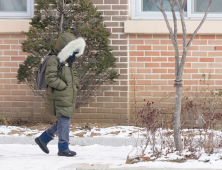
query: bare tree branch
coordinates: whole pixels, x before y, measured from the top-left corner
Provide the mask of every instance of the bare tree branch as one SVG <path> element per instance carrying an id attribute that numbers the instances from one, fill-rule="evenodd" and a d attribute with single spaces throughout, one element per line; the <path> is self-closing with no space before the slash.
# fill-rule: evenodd
<path id="1" fill-rule="evenodd" d="M 172 42 L 174 46 L 175 50 L 175 75 L 176 77 L 179 67 L 179 49 L 177 39 L 177 30 L 178 32 L 177 25 L 177 19 L 174 7 L 175 7 L 175 0 L 168 0 L 170 4 L 171 9 L 173 17 L 174 27 L 174 35 L 175 36 L 171 37 L 171 40 L 175 41 L 173 42 Z"/>
<path id="2" fill-rule="evenodd" d="M 179 8 L 179 10 L 181 22 L 183 34 L 183 50 L 182 59 L 179 67 L 179 71 L 176 78 L 178 81 L 182 81 L 179 79 L 181 79 L 185 62 L 186 58 L 187 50 L 186 41 L 187 37 L 187 33 L 185 21 L 184 11 L 183 4 L 182 5 L 182 7 L 180 4 L 178 0 L 176 0 L 178 8 Z M 184 3 L 184 2 L 185 1 L 181 0 L 181 3 Z"/>
<path id="3" fill-rule="evenodd" d="M 152 1 L 154 0 L 150 0 L 151 3 L 162 12 L 160 8 L 156 5 L 157 4 Z M 162 0 L 159 0 L 159 4 L 160 2 Z"/>
<path id="4" fill-rule="evenodd" d="M 197 28 L 194 32 L 192 36 L 187 45 L 187 47 L 188 49 L 191 44 L 193 40 L 200 28 L 203 24 L 207 17 L 207 15 L 210 9 L 211 3 L 212 5 L 212 0 L 209 0 L 209 3 L 204 16 L 201 22 Z"/>

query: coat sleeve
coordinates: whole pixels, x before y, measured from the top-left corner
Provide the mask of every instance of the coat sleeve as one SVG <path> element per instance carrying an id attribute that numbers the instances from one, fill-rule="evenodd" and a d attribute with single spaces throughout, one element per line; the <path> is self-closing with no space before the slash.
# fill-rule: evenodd
<path id="1" fill-rule="evenodd" d="M 74 78 L 74 83 L 78 89 L 79 86 L 79 82 L 76 69 L 74 62 L 72 65 L 72 69 Z"/>
<path id="2" fill-rule="evenodd" d="M 47 85 L 58 90 L 63 90 L 67 86 L 65 82 L 61 79 L 58 76 L 57 68 L 58 66 L 58 62 L 56 58 L 57 57 L 51 57 L 48 61 L 47 63 L 45 75 L 45 80 Z"/>

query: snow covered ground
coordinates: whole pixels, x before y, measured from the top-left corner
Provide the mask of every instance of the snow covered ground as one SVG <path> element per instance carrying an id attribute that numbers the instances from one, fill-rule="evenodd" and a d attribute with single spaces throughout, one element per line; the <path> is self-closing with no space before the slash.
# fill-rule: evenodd
<path id="1" fill-rule="evenodd" d="M 189 160 L 182 163 L 173 162 L 169 162 L 169 160 L 175 160 L 180 157 L 175 153 L 169 154 L 163 158 L 153 161 L 143 162 L 132 164 L 125 164 L 127 156 L 134 146 L 125 146 L 117 147 L 97 145 L 82 146 L 76 145 L 70 145 L 70 149 L 71 149 L 77 152 L 77 156 L 70 158 L 57 156 L 57 144 L 50 144 L 48 145 L 50 152 L 49 154 L 44 154 L 36 144 L 17 144 L 16 139 L 20 136 L 29 139 L 39 135 L 44 129 L 44 127 L 40 129 L 27 128 L 27 127 L 0 126 L 0 139 L 9 136 L 15 139 L 14 144 L 0 144 L 0 170 L 56 170 L 95 169 L 133 169 L 131 170 L 140 169 L 154 169 L 167 169 L 171 170 L 175 169 L 184 170 L 197 169 L 201 170 L 208 169 L 222 169 L 222 165 L 221 154 L 214 154 L 210 155 L 202 154 L 199 160 Z M 69 136 L 77 138 L 91 137 L 94 138 L 105 137 L 110 139 L 110 141 L 115 138 L 130 138 L 139 136 L 140 137 L 144 137 L 145 131 L 141 128 L 130 126 L 117 126 L 115 127 L 101 128 L 93 127 L 95 128 L 79 127 L 75 128 L 76 130 L 71 131 Z M 149 151 L 148 147 L 147 154 Z"/>

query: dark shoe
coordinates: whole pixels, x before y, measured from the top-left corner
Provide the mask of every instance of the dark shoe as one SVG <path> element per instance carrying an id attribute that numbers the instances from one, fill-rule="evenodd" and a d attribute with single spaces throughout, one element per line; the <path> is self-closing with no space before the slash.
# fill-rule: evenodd
<path id="1" fill-rule="evenodd" d="M 49 152 L 48 148 L 47 147 L 47 143 L 42 142 L 40 138 L 38 137 L 34 139 L 36 140 L 35 141 L 42 150 L 44 152 L 48 154 Z"/>
<path id="2" fill-rule="evenodd" d="M 71 157 L 76 155 L 76 152 L 72 151 L 68 149 L 64 150 L 60 150 L 58 153 L 59 156 L 62 156 Z"/>

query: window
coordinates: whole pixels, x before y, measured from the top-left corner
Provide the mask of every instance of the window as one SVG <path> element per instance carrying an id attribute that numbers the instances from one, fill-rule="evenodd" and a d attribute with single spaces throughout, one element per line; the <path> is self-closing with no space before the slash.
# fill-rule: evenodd
<path id="1" fill-rule="evenodd" d="M 31 18 L 33 17 L 34 9 L 34 0 L 0 0 L 0 18 Z"/>
<path id="2" fill-rule="evenodd" d="M 132 19 L 163 19 L 162 13 L 149 1 L 151 0 L 131 0 L 131 13 Z M 208 5 L 209 0 L 187 0 L 187 4 L 185 8 L 185 17 L 190 18 L 199 18 L 203 17 L 206 9 Z M 222 17 L 222 12 L 221 8 L 222 4 L 222 0 L 213 0 L 212 3 L 210 10 L 208 14 L 208 18 L 211 18 Z M 163 0 L 163 2 L 164 8 L 169 19 L 172 19 L 172 15 L 170 6 L 168 0 Z M 160 6 L 158 0 L 154 0 L 152 1 L 158 5 L 156 6 Z M 175 11 L 178 11 L 178 9 L 175 5 Z M 177 18 L 179 18 L 179 13 L 177 13 Z"/>

